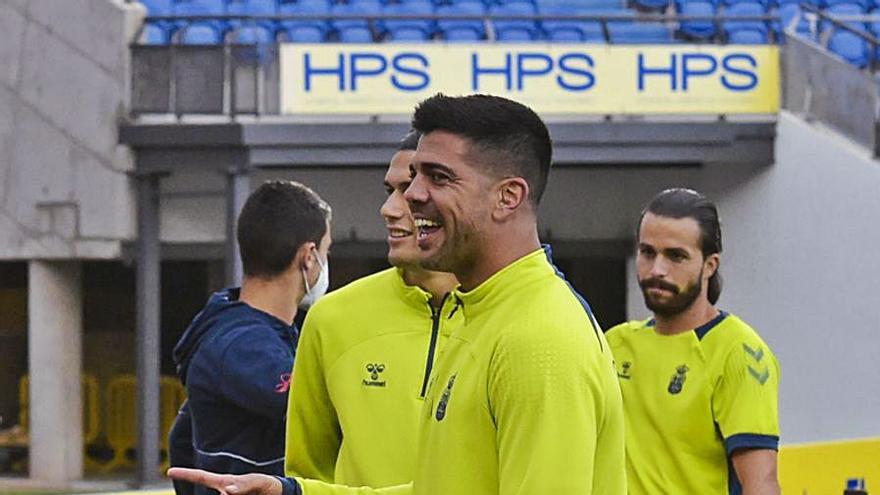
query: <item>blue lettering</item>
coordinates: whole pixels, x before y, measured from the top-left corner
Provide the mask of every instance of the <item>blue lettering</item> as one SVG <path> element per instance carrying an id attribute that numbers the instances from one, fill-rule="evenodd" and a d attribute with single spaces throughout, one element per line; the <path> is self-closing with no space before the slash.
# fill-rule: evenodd
<path id="1" fill-rule="evenodd" d="M 319 75 L 336 75 L 338 78 L 338 89 L 341 91 L 345 91 L 345 83 L 344 54 L 338 54 L 338 65 L 334 68 L 316 68 L 311 66 L 311 54 L 307 52 L 304 56 L 304 65 L 305 91 L 310 91 L 312 84 L 312 77 Z"/>
<path id="2" fill-rule="evenodd" d="M 688 82 L 690 77 L 701 77 L 710 75 L 714 73 L 718 65 L 716 59 L 712 56 L 707 54 L 693 53 L 682 55 L 682 91 L 688 91 Z M 709 63 L 708 67 L 704 65 L 702 69 L 692 69 L 691 61 L 700 61 Z"/>
<path id="3" fill-rule="evenodd" d="M 559 67 L 562 73 L 556 77 L 557 83 L 564 89 L 571 91 L 583 91 L 592 88 L 595 84 L 595 77 L 590 70 L 594 65 L 594 61 L 589 55 L 577 53 L 571 53 L 562 56 L 559 60 Z M 563 74 L 569 74 L 581 77 L 585 80 L 580 85 L 573 82 L 566 81 Z M 568 64 L 571 62 L 583 62 L 583 68 Z"/>
<path id="4" fill-rule="evenodd" d="M 517 56 L 517 89 L 520 91 L 524 90 L 524 81 L 526 77 L 535 76 L 543 76 L 550 73 L 553 70 L 554 62 L 552 58 L 545 54 L 539 53 L 519 53 Z M 527 68 L 526 66 L 528 61 L 535 61 L 540 62 L 540 66 L 533 68 Z"/>
<path id="5" fill-rule="evenodd" d="M 351 91 L 357 91 L 357 81 L 358 77 L 370 77 L 382 74 L 386 69 L 388 64 L 384 56 L 374 53 L 352 53 L 349 60 L 350 70 L 350 87 Z M 358 66 L 360 61 L 371 62 L 379 62 L 378 66 L 374 65 L 371 67 Z"/>
<path id="6" fill-rule="evenodd" d="M 645 75 L 669 75 L 671 79 L 671 90 L 674 91 L 677 89 L 677 54 L 671 54 L 671 65 L 668 67 L 660 67 L 650 68 L 645 66 L 645 57 L 643 53 L 639 53 L 638 58 L 638 88 L 640 92 L 644 91 Z"/>
<path id="7" fill-rule="evenodd" d="M 757 68 L 757 62 L 752 55 L 745 53 L 727 55 L 722 61 L 723 69 L 729 73 L 749 79 L 745 84 L 734 84 L 727 74 L 722 75 L 721 81 L 725 88 L 732 91 L 748 91 L 754 89 L 758 83 L 758 77 L 755 72 L 746 68 L 736 67 L 733 62 L 741 60 L 749 65 L 753 69 Z"/>
<path id="8" fill-rule="evenodd" d="M 391 77 L 392 84 L 398 89 L 404 91 L 417 91 L 425 89 L 430 84 L 430 77 L 427 71 L 430 63 L 424 55 L 417 53 L 401 53 L 393 58 L 392 64 L 394 69 L 403 74 L 419 78 L 420 82 L 408 84 L 401 82 L 402 77 L 400 77 L 396 74 Z M 417 67 L 410 67 L 403 64 L 408 60 L 412 60 L 420 65 Z"/>
<path id="9" fill-rule="evenodd" d="M 506 83 L 505 87 L 509 92 L 512 88 L 512 58 L 510 53 L 505 55 L 505 66 L 500 68 L 480 67 L 477 53 L 472 53 L 472 91 L 478 91 L 480 87 L 479 82 L 479 78 L 481 74 L 497 74 L 504 75 Z"/>

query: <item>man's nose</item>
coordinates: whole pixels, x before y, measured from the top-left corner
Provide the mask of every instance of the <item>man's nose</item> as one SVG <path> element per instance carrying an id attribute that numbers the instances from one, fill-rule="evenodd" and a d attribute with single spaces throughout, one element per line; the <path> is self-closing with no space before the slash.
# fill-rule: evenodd
<path id="1" fill-rule="evenodd" d="M 405 191 L 404 196 L 408 203 L 412 204 L 415 203 L 423 203 L 427 201 L 428 194 L 424 182 L 424 178 L 420 173 L 415 176 Z"/>

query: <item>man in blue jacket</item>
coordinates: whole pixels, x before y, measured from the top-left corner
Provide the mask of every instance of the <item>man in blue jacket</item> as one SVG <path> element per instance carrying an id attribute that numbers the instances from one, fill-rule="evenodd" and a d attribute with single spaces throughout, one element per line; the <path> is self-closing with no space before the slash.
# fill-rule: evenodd
<path id="1" fill-rule="evenodd" d="M 289 383 L 298 333 L 294 321 L 298 306 L 310 306 L 327 290 L 329 280 L 330 208 L 314 191 L 293 181 L 271 181 L 263 184 L 248 198 L 238 219 L 237 234 L 244 274 L 241 288 L 231 288 L 213 294 L 205 307 L 195 318 L 174 349 L 174 358 L 180 378 L 186 389 L 188 399 L 170 434 L 171 463 L 220 472 L 283 474 L 285 421 Z M 214 492 L 205 488 L 177 485 L 178 493 L 208 494 Z"/>

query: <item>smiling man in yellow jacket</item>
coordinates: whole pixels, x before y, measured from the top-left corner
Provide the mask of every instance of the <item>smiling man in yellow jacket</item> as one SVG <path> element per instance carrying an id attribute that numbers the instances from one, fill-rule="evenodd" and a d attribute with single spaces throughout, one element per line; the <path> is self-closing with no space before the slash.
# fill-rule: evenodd
<path id="1" fill-rule="evenodd" d="M 287 413 L 285 469 L 287 475 L 357 486 L 364 485 L 378 487 L 401 484 L 412 480 L 415 467 L 418 414 L 422 407 L 430 374 L 439 351 L 461 316 L 454 313 L 453 301 L 448 295 L 458 283 L 453 274 L 423 270 L 418 265 L 419 250 L 414 222 L 403 193 L 411 182 L 409 169 L 420 135 L 414 131 L 404 138 L 387 171 L 384 182 L 388 196 L 380 211 L 388 231 L 388 260 L 394 267 L 360 279 L 325 296 L 310 310 L 304 325 L 292 376 Z"/>

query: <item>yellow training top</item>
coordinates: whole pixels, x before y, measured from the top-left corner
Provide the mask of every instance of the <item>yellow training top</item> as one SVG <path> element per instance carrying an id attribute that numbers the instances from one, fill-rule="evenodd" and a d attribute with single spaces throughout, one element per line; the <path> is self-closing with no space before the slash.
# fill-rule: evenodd
<path id="1" fill-rule="evenodd" d="M 452 298 L 447 296 L 441 308 L 436 311 L 430 304 L 431 294 L 417 287 L 406 285 L 399 269 L 388 269 L 358 280 L 326 295 L 308 313 L 297 350 L 288 403 L 285 467 L 286 474 L 348 485 L 380 487 L 405 483 L 413 479 L 416 453 L 418 420 L 432 367 L 439 349 L 452 329 L 462 318 L 460 314 L 452 315 Z"/>
<path id="2" fill-rule="evenodd" d="M 652 321 L 633 321 L 613 327 L 606 335 L 614 353 L 626 412 L 627 468 L 630 495 L 683 494 L 739 494 L 741 489 L 729 459 L 734 450 L 742 448 L 777 449 L 779 435 L 777 405 L 779 370 L 776 358 L 754 330 L 736 316 L 721 312 L 718 317 L 697 329 L 673 335 L 660 335 L 654 329 Z"/>
<path id="3" fill-rule="evenodd" d="M 549 249 L 536 251 L 507 266 L 472 291 L 454 293 L 465 323 L 452 333 L 437 361 L 420 420 L 419 450 L 413 485 L 380 490 L 334 487 L 299 479 L 305 495 L 333 494 L 498 495 L 526 494 L 605 495 L 626 495 L 622 402 L 608 345 L 584 300 L 576 294 L 549 261 Z"/>

